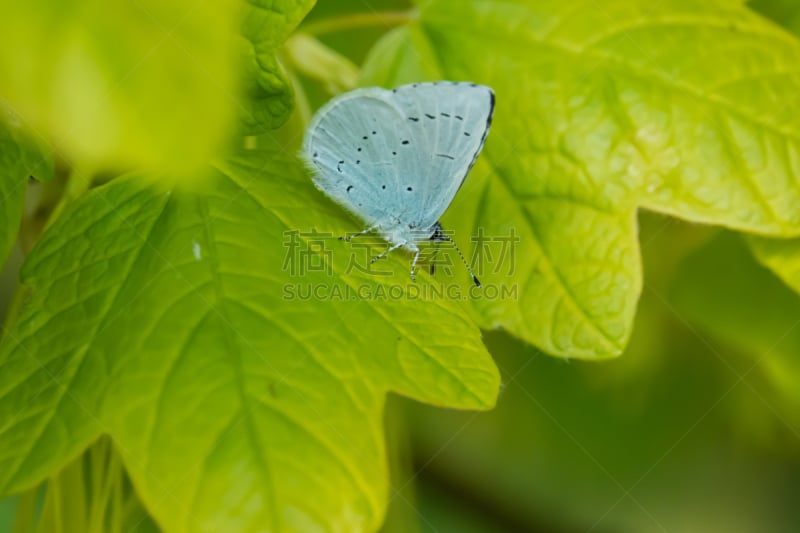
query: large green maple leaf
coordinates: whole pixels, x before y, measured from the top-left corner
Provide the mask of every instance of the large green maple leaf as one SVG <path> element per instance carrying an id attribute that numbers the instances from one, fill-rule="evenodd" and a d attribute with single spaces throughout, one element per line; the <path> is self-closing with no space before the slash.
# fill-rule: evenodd
<path id="1" fill-rule="evenodd" d="M 673 0 L 654 3 L 641 0 L 603 2 L 436 0 L 421 3 L 416 21 L 387 35 L 371 54 L 362 83 L 388 86 L 419 79 L 467 79 L 493 86 L 497 95 L 496 119 L 481 160 L 443 222 L 464 236 L 482 226 L 487 234 L 504 235 L 513 227 L 520 238 L 515 277 L 519 284 L 519 300 L 483 299 L 476 302 L 485 327 L 502 327 L 556 355 L 591 358 L 619 355 L 628 340 L 642 283 L 636 224 L 636 210 L 644 207 L 689 220 L 776 236 L 800 234 L 800 189 L 797 184 L 800 129 L 795 120 L 800 79 L 793 66 L 800 58 L 800 42 L 737 2 Z M 486 282 L 508 283 L 504 272 Z"/>
<path id="2" fill-rule="evenodd" d="M 426 297 L 407 298 L 407 264 L 393 260 L 401 275 L 384 278 L 347 271 L 349 245 L 332 238 L 323 252 L 312 246 L 303 249 L 326 268 L 309 268 L 301 278 L 287 264 L 287 235 L 319 225 L 344 233 L 353 223 L 316 191 L 297 160 L 269 152 L 252 152 L 222 164 L 201 178 L 209 185 L 205 193 L 143 187 L 155 175 L 121 178 L 78 201 L 47 231 L 26 262 L 22 278 L 28 301 L 6 337 L 0 357 L 0 491 L 11 492 L 31 487 L 62 466 L 103 433 L 112 438 L 145 505 L 166 531 L 245 531 L 374 530 L 380 524 L 389 494 L 381 412 L 386 392 L 393 391 L 436 405 L 483 409 L 493 406 L 500 378 L 461 302 Z M 302 298 L 305 286 L 341 290 L 344 297 Z M 377 295 L 391 287 L 401 292 L 395 298 Z"/>

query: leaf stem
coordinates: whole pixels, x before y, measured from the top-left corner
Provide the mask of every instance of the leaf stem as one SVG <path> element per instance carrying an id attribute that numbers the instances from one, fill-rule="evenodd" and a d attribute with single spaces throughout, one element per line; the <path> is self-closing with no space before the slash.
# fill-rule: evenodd
<path id="1" fill-rule="evenodd" d="M 313 35 L 341 32 L 358 28 L 378 26 L 383 26 L 390 28 L 408 23 L 415 19 L 417 14 L 416 10 L 409 10 L 405 11 L 393 11 L 362 13 L 357 13 L 334 17 L 303 25 L 298 30 Z"/>

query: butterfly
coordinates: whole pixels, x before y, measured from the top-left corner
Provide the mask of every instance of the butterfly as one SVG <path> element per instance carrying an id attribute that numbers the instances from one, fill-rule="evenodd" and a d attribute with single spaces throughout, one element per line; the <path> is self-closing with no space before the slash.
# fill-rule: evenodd
<path id="1" fill-rule="evenodd" d="M 492 121 L 495 99 L 492 88 L 474 83 L 442 81 L 404 85 L 391 90 L 376 87 L 357 89 L 334 98 L 317 112 L 306 131 L 303 146 L 303 157 L 314 174 L 313 181 L 321 191 L 365 223 L 367 228 L 351 237 L 377 231 L 389 244 L 387 249 L 372 259 L 373 262 L 402 247 L 414 254 L 411 266 L 411 279 L 415 280 L 415 271 L 420 254 L 419 244 L 426 241 L 453 241 L 442 229 L 439 219 L 449 206 L 475 162 L 486 140 Z M 460 250 L 455 248 L 479 288 L 480 283 Z"/>

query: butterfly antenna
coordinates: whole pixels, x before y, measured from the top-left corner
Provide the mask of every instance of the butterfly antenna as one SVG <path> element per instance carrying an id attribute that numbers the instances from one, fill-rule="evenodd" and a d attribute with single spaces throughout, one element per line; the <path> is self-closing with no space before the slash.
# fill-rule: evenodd
<path id="1" fill-rule="evenodd" d="M 472 278 L 475 284 L 479 288 L 483 288 L 480 282 L 474 273 L 471 267 L 455 242 L 449 235 L 443 232 L 440 232 L 440 238 L 448 241 L 452 244 Z"/>

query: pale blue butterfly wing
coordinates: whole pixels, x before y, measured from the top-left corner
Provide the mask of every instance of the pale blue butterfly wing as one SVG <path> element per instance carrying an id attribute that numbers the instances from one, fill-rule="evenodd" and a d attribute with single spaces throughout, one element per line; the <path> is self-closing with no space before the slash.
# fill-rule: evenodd
<path id="1" fill-rule="evenodd" d="M 410 133 L 406 124 L 402 123 L 398 108 L 386 98 L 387 91 L 376 87 L 352 91 L 332 100 L 318 112 L 307 131 L 304 143 L 304 156 L 315 172 L 314 183 L 325 193 L 371 226 L 378 224 L 390 224 L 393 215 L 400 211 L 402 198 L 398 197 L 400 186 L 398 161 L 400 156 L 397 147 Z"/>
<path id="2" fill-rule="evenodd" d="M 418 227 L 428 229 L 434 225 L 449 206 L 481 151 L 490 127 L 494 105 L 494 94 L 490 88 L 470 83 L 439 82 L 407 85 L 397 88 L 393 93 L 393 100 L 401 109 L 411 127 L 411 143 L 402 147 L 413 150 L 414 156 L 400 160 L 401 174 L 415 191 L 420 188 L 419 205 L 415 213 L 418 218 L 412 222 Z"/>
<path id="3" fill-rule="evenodd" d="M 439 218 L 448 207 L 481 150 L 491 123 L 495 95 L 488 87 L 468 83 L 438 82 L 406 85 L 393 90 L 375 88 L 359 89 L 335 98 L 318 112 L 308 129 L 304 143 L 304 156 L 315 172 L 314 182 L 321 190 L 371 226 L 378 225 L 384 233 L 394 233 L 394 227 L 421 230 L 425 239 L 432 234 Z"/>

